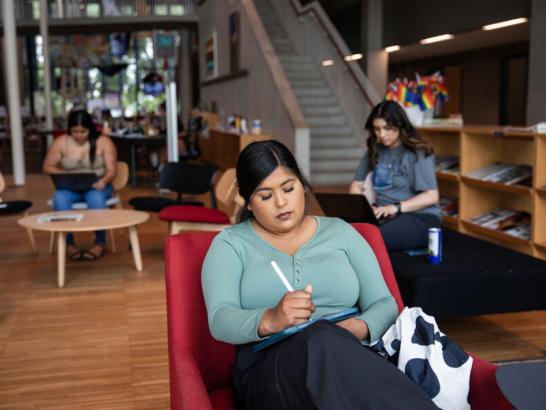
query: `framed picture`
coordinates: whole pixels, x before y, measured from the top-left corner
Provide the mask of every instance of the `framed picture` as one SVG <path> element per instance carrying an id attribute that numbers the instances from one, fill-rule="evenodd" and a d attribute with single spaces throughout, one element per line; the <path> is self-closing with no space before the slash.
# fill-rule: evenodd
<path id="1" fill-rule="evenodd" d="M 233 73 L 239 71 L 240 67 L 240 16 L 239 12 L 233 12 L 229 17 L 229 28 L 230 50 L 230 72 Z"/>
<path id="2" fill-rule="evenodd" d="M 214 30 L 205 40 L 205 77 L 208 79 L 216 77 L 218 75 L 217 50 L 217 34 Z"/>

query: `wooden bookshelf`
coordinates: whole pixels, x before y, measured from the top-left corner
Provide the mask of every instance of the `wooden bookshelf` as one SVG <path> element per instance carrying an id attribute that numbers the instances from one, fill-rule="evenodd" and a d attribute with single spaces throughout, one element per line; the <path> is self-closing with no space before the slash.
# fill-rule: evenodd
<path id="1" fill-rule="evenodd" d="M 508 185 L 489 181 L 485 181 L 471 177 L 466 176 L 462 176 L 461 180 L 470 185 L 476 186 L 485 189 L 493 190 L 503 192 L 527 195 L 532 195 L 532 188 L 524 186 L 515 184 L 513 185 Z"/>
<path id="2" fill-rule="evenodd" d="M 440 180 L 455 182 L 457 182 L 459 179 L 459 175 L 457 174 L 445 172 L 439 171 L 441 172 L 436 172 L 437 179 Z"/>
<path id="3" fill-rule="evenodd" d="M 451 216 L 447 215 L 443 217 L 443 224 L 452 229 L 458 230 L 458 224 L 459 218 L 455 216 Z"/>
<path id="4" fill-rule="evenodd" d="M 240 134 L 214 129 L 210 129 L 208 138 L 200 138 L 200 145 L 202 153 L 202 159 L 207 162 L 215 165 L 221 170 L 225 170 L 236 166 L 238 156 L 241 150 L 251 143 L 257 141 L 261 141 L 271 139 L 271 136 L 266 134 L 257 135 L 245 134 Z"/>
<path id="5" fill-rule="evenodd" d="M 528 254 L 546 260 L 546 134 L 526 132 L 505 132 L 502 127 L 474 126 L 466 126 L 461 128 L 443 127 L 420 127 L 421 134 L 433 145 L 435 155 L 446 155 L 458 156 L 460 160 L 460 175 L 443 172 L 436 173 L 441 196 L 453 197 L 458 200 L 459 211 L 457 217 L 444 217 L 443 222 L 446 226 L 479 238 L 487 240 Z M 531 240 L 513 236 L 472 223 L 471 219 L 482 214 L 499 208 L 507 208 L 528 212 L 531 216 Z M 484 181 L 467 175 L 472 172 L 495 162 L 530 165 L 533 169 L 532 186 L 510 185 Z"/>

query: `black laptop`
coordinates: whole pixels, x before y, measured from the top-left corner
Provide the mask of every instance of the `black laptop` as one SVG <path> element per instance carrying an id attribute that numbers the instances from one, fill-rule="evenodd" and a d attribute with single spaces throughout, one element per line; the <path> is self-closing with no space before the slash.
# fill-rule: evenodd
<path id="1" fill-rule="evenodd" d="M 51 174 L 52 179 L 55 186 L 57 190 L 85 191 L 91 189 L 93 184 L 98 180 L 96 173 L 62 173 L 60 174 Z"/>
<path id="2" fill-rule="evenodd" d="M 373 224 L 377 226 L 380 224 L 365 196 L 346 193 L 315 193 L 316 200 L 324 212 L 325 216 L 332 217 L 338 217 L 349 223 L 358 222 L 363 222 Z"/>

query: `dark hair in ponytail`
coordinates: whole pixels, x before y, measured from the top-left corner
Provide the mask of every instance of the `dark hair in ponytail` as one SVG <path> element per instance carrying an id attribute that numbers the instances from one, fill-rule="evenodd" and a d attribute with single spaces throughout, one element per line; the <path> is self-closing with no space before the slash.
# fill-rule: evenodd
<path id="1" fill-rule="evenodd" d="M 96 151 L 96 142 L 100 135 L 96 128 L 91 116 L 88 112 L 82 109 L 78 109 L 70 112 L 68 116 L 68 132 L 70 135 L 72 127 L 80 126 L 84 128 L 88 129 L 89 133 L 88 139 L 90 144 L 90 163 L 93 164 L 95 159 Z"/>
<path id="2" fill-rule="evenodd" d="M 254 142 L 245 147 L 239 155 L 236 168 L 236 175 L 240 196 L 244 199 L 245 204 L 239 217 L 239 223 L 253 217 L 252 212 L 246 209 L 252 195 L 263 180 L 269 176 L 278 166 L 283 166 L 291 171 L 300 181 L 307 191 L 311 189 L 309 182 L 303 175 L 294 157 L 287 147 L 278 141 L 274 140 Z"/>

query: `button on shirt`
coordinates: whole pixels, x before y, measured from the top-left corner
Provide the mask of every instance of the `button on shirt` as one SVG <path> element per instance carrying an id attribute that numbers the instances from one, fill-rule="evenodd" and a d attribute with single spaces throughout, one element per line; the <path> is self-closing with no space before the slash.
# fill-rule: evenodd
<path id="1" fill-rule="evenodd" d="M 205 259 L 202 274 L 202 282 L 210 328 L 214 338 L 233 344 L 242 344 L 260 340 L 256 330 L 266 309 L 275 307 L 287 290 L 269 264 L 273 260 L 277 263 L 295 290 L 303 290 L 307 284 L 313 285 L 313 301 L 316 307 L 313 317 L 335 312 L 357 305 L 362 313 L 356 317 L 365 321 L 369 329 L 371 342 L 377 340 L 395 320 L 397 313 L 397 306 L 385 283 L 376 258 L 369 245 L 357 231 L 348 224 L 337 218 L 316 217 L 317 227 L 311 239 L 299 248 L 294 257 L 275 248 L 257 234 L 249 220 L 225 229 L 215 237 Z"/>

